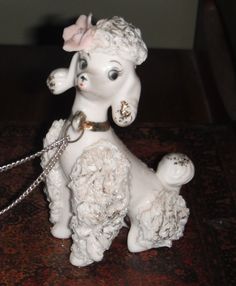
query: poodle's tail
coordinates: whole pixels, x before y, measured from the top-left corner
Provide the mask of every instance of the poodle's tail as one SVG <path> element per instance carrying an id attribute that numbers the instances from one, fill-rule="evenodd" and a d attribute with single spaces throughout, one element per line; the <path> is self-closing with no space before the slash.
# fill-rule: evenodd
<path id="1" fill-rule="evenodd" d="M 159 179 L 166 188 L 166 189 L 171 190 L 175 190 L 179 191 L 182 185 L 183 185 L 187 183 L 193 178 L 195 171 L 195 170 L 194 166 L 192 162 L 185 154 L 177 153 L 171 153 L 166 155 L 165 155 L 160 162 L 157 169 L 157 175 Z"/>

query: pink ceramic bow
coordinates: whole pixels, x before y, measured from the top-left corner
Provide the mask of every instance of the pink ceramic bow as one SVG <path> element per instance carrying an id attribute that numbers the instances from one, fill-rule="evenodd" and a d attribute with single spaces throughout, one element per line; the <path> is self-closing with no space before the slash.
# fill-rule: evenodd
<path id="1" fill-rule="evenodd" d="M 91 20 L 92 16 L 91 13 L 88 17 L 84 15 L 81 15 L 76 22 L 76 23 L 64 29 L 63 34 L 64 44 L 63 49 L 70 52 L 86 49 L 91 45 L 95 31 L 96 30 L 92 27 L 96 27 L 91 24 Z"/>

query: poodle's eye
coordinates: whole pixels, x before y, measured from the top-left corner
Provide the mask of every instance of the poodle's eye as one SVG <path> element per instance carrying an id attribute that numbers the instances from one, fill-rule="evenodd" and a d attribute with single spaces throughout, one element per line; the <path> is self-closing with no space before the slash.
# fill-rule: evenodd
<path id="1" fill-rule="evenodd" d="M 86 59 L 80 59 L 79 64 L 79 68 L 82 70 L 86 68 L 87 68 L 88 64 Z"/>
<path id="2" fill-rule="evenodd" d="M 112 70 L 108 72 L 108 78 L 112 81 L 116 80 L 118 77 L 120 73 L 118 70 Z"/>

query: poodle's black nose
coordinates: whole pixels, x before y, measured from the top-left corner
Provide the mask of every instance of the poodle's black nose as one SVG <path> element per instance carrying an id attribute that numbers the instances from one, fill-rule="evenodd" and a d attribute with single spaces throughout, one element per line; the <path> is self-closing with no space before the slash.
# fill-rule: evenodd
<path id="1" fill-rule="evenodd" d="M 87 81 L 87 78 L 83 75 L 79 78 L 83 81 Z"/>

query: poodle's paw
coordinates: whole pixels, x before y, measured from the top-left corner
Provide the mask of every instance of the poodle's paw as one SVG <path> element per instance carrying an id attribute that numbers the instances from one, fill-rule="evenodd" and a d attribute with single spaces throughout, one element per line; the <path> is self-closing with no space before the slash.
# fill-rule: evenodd
<path id="1" fill-rule="evenodd" d="M 100 240 L 101 238 L 102 237 L 95 236 L 92 232 L 91 228 L 83 227 L 79 228 L 77 228 L 75 233 L 72 235 L 73 243 L 71 249 L 70 262 L 75 266 L 82 267 L 91 264 L 91 263 L 101 261 L 103 257 L 105 249 Z M 73 224 L 77 223 L 75 218 Z"/>
<path id="2" fill-rule="evenodd" d="M 82 257 L 77 257 L 73 252 L 72 254 L 71 252 L 70 257 L 69 259 L 71 264 L 77 267 L 83 267 L 93 263 L 94 261 L 89 259 L 85 259 Z"/>
<path id="3" fill-rule="evenodd" d="M 130 229 L 128 235 L 127 243 L 128 249 L 130 252 L 135 253 L 144 251 L 151 248 L 147 240 L 145 243 L 140 244 L 139 241 L 139 234 L 140 230 L 138 228 L 135 224 L 132 224 Z"/>
<path id="4" fill-rule="evenodd" d="M 69 88 L 68 85 L 68 69 L 64 68 L 54 70 L 48 77 L 47 80 L 47 85 L 50 90 L 53 94 L 59 94 L 63 92 Z"/>
<path id="5" fill-rule="evenodd" d="M 55 238 L 64 239 L 70 238 L 72 233 L 70 229 L 66 226 L 62 224 L 58 223 L 56 223 L 51 229 L 51 233 Z"/>
<path id="6" fill-rule="evenodd" d="M 160 162 L 157 169 L 157 175 L 160 180 L 164 186 L 168 189 L 175 189 L 175 188 L 179 189 L 182 185 L 187 183 L 193 178 L 195 170 L 192 162 L 186 155 L 179 153 L 172 153 L 165 155 Z"/>

